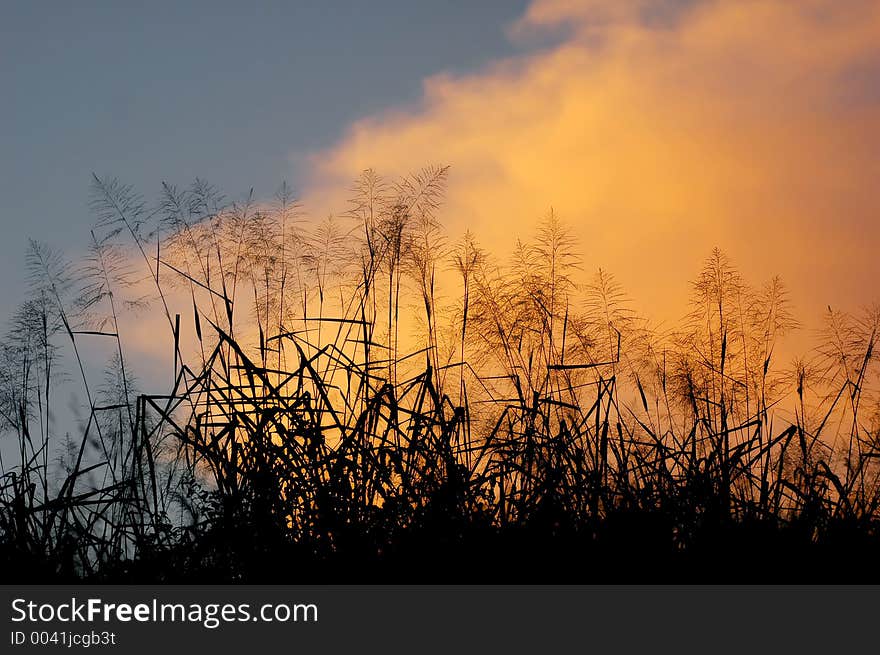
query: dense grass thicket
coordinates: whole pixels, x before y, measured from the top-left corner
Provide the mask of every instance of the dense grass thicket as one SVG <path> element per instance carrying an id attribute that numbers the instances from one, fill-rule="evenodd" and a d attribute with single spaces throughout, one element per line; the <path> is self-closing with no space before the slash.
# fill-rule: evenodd
<path id="1" fill-rule="evenodd" d="M 635 313 L 613 277 L 581 260 L 571 233 L 552 211 L 507 259 L 491 255 L 469 233 L 457 239 L 445 232 L 437 218 L 448 171 L 432 167 L 390 184 L 369 170 L 358 179 L 345 215 L 307 222 L 285 186 L 272 203 L 228 202 L 201 180 L 184 190 L 166 184 L 153 204 L 115 180 L 94 178 L 92 251 L 77 263 L 36 242 L 28 255 L 31 291 L 2 340 L 0 386 L 3 457 L 0 484 L 0 556 L 5 576 L 28 581 L 205 581 L 612 582 L 877 580 L 880 402 L 875 346 L 880 310 L 853 316 L 830 310 L 817 349 L 794 363 L 778 357 L 780 339 L 797 326 L 780 279 L 752 287 L 719 250 L 695 267 L 689 312 L 676 328 L 659 333 Z M 153 338 L 169 352 L 168 388 L 139 391 L 124 344 L 131 319 L 165 326 Z M 80 421 L 62 425 L 52 416 L 73 384 L 84 406 Z M 113 354 L 101 372 L 89 356 L 96 352 Z"/>

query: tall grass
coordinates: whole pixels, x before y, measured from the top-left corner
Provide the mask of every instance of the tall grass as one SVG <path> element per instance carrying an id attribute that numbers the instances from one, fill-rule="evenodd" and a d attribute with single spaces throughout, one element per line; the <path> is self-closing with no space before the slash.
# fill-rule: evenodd
<path id="1" fill-rule="evenodd" d="M 856 317 L 830 310 L 819 345 L 810 357 L 787 367 L 777 356 L 780 340 L 797 326 L 779 278 L 753 288 L 718 249 L 710 254 L 693 282 L 690 312 L 674 330 L 660 334 L 634 312 L 624 292 L 606 270 L 587 276 L 572 233 L 552 210 L 507 261 L 481 248 L 473 234 L 449 240 L 438 218 L 448 169 L 429 168 L 391 184 L 369 170 L 357 182 L 346 214 L 307 222 L 286 185 L 271 203 L 228 201 L 202 180 L 183 190 L 165 183 L 158 201 L 149 205 L 127 185 L 94 177 L 92 250 L 78 265 L 34 242 L 29 255 L 30 297 L 14 317 L 2 346 L 0 410 L 6 447 L 0 485 L 0 545 L 7 570 L 27 579 L 148 580 L 655 580 L 752 578 L 756 581 L 852 576 L 840 557 L 868 567 L 877 547 L 878 483 L 877 309 Z M 163 341 L 172 353 L 169 388 L 160 394 L 139 392 L 125 348 L 124 317 L 149 303 L 168 331 Z M 87 408 L 79 432 L 54 430 L 58 385 L 78 384 Z M 113 345 L 102 385 L 86 355 L 97 341 Z"/>

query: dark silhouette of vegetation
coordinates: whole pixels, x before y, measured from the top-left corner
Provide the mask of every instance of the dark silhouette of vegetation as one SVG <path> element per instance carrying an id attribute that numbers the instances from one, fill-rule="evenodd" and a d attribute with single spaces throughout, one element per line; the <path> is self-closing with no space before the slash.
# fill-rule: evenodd
<path id="1" fill-rule="evenodd" d="M 778 362 L 778 341 L 796 326 L 780 279 L 753 289 L 720 251 L 713 250 L 693 284 L 690 313 L 675 330 L 660 334 L 635 313 L 615 278 L 601 269 L 587 284 L 573 235 L 551 210 L 530 242 L 519 242 L 509 263 L 498 261 L 469 234 L 450 244 L 438 219 L 448 169 L 429 168 L 392 184 L 368 170 L 358 180 L 346 215 L 305 223 L 289 189 L 282 186 L 273 203 L 229 202 L 202 180 L 183 190 L 167 184 L 153 205 L 116 180 L 94 178 L 95 222 L 89 255 L 75 266 L 47 247 L 33 242 L 28 257 L 30 297 L 12 319 L 0 353 L 0 417 L 5 441 L 0 482 L 0 556 L 7 576 L 27 581 L 294 582 L 310 581 L 499 582 L 873 581 L 878 539 L 880 429 L 875 347 L 880 310 L 855 317 L 831 310 L 815 355 L 788 368 Z M 126 316 L 146 308 L 165 323 L 173 358 L 169 388 L 162 394 L 140 392 L 124 347 Z M 79 431 L 55 431 L 58 385 L 79 385 L 86 409 Z M 87 356 L 97 343 L 112 344 L 102 384 Z"/>

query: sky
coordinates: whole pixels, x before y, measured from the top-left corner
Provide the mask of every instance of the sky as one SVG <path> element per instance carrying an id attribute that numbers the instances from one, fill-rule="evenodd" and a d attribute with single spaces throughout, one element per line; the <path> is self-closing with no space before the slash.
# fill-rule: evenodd
<path id="1" fill-rule="evenodd" d="M 265 198 L 286 178 L 315 215 L 343 208 L 353 177 L 369 166 L 391 177 L 431 164 L 450 164 L 448 199 L 442 216 L 453 238 L 470 227 L 489 250 L 506 253 L 551 207 L 572 226 L 581 244 L 586 272 L 602 267 L 613 272 L 644 313 L 669 321 L 684 313 L 688 285 L 713 247 L 719 245 L 755 284 L 779 273 L 788 284 L 798 317 L 809 324 L 830 304 L 852 310 L 877 300 L 880 234 L 876 185 L 880 172 L 880 4 L 873 0 L 619 0 L 537 0 L 525 2 L 218 3 L 74 4 L 4 3 L 0 13 L 0 139 L 0 210 L 5 230 L 0 246 L 0 307 L 11 307 L 20 295 L 22 250 L 29 236 L 74 250 L 89 237 L 88 190 L 90 172 L 117 176 L 149 194 L 164 180 L 184 183 L 203 176 L 234 197 L 252 186 Z"/>
<path id="2" fill-rule="evenodd" d="M 257 195 L 270 196 L 285 179 L 300 191 L 305 181 L 300 165 L 304 154 L 332 146 L 352 121 L 420 98 L 422 79 L 439 71 L 466 72 L 518 51 L 503 29 L 525 11 L 525 1 L 471 2 L 464 0 L 413 3 L 405 0 L 262 2 L 40 2 L 5 0 L 0 4 L 0 149 L 0 316 L 7 317 L 24 295 L 23 254 L 30 237 L 73 252 L 86 246 L 93 218 L 88 209 L 90 174 L 116 176 L 153 197 L 164 180 L 186 185 L 197 176 L 209 180 L 234 198 L 254 187 Z"/>
<path id="3" fill-rule="evenodd" d="M 790 289 L 795 311 L 805 324 L 814 324 L 828 305 L 853 311 L 880 298 L 875 289 L 880 267 L 876 255 L 880 237 L 875 187 L 880 171 L 880 3 L 864 0 L 754 0 L 689 2 L 536 0 L 505 33 L 520 45 L 552 35 L 556 41 L 465 74 L 431 76 L 417 107 L 386 110 L 353 123 L 332 149 L 314 155 L 310 190 L 331 192 L 353 171 L 369 164 L 381 171 L 406 170 L 427 156 L 452 164 L 447 214 L 451 225 L 469 225 L 495 249 L 509 249 L 550 206 L 574 227 L 584 252 L 584 269 L 604 268 L 614 274 L 646 314 L 672 322 L 685 311 L 689 284 L 714 246 L 721 247 L 754 285 L 780 274 Z"/>

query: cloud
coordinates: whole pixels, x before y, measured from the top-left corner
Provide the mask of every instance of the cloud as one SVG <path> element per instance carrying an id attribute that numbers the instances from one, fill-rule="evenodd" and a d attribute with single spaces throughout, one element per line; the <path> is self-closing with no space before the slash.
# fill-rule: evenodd
<path id="1" fill-rule="evenodd" d="M 537 0 L 508 32 L 523 44 L 549 30 L 557 39 L 467 75 L 438 74 L 425 80 L 423 97 L 417 106 L 396 108 L 355 122 L 334 147 L 312 154 L 305 204 L 314 208 L 344 206 L 343 190 L 364 167 L 395 175 L 432 163 L 451 163 L 450 185 L 444 218 L 452 236 L 469 227 L 493 250 L 506 252 L 550 206 L 577 229 L 587 270 L 603 267 L 613 271 L 647 313 L 670 320 L 682 313 L 688 284 L 713 246 L 719 245 L 757 282 L 778 272 L 789 283 L 800 316 L 809 320 L 828 304 L 853 306 L 872 300 L 880 263 L 874 255 L 880 236 L 875 187 L 880 169 L 880 7 L 871 0 L 691 2 L 620 2 Z"/>

